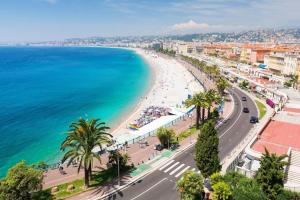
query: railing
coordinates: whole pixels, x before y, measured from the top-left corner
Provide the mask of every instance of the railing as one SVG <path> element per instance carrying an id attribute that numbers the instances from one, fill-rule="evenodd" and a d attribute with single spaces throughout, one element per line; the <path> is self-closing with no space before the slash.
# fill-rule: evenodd
<path id="1" fill-rule="evenodd" d="M 100 152 L 98 152 L 102 155 L 106 153 L 107 153 L 110 148 L 117 149 L 122 149 L 125 145 L 126 143 L 127 145 L 132 144 L 139 143 L 146 139 L 147 138 L 156 135 L 157 129 L 152 131 L 151 131 L 141 136 L 127 140 L 122 143 L 115 144 L 114 146 L 111 146 L 107 148 L 106 147 Z M 194 109 L 194 107 L 193 107 L 183 115 L 182 115 L 168 123 L 160 127 L 166 128 L 170 127 L 174 125 L 178 122 L 183 120 L 192 115 L 192 113 Z M 51 170 L 58 169 L 60 165 L 61 167 L 61 162 L 56 162 L 58 163 L 53 163 L 47 164 L 47 166 L 45 170 Z"/>
<path id="2" fill-rule="evenodd" d="M 239 173 L 248 177 L 249 178 L 254 178 L 256 174 L 256 171 L 251 170 L 247 169 L 237 166 L 235 167 L 235 171 Z"/>

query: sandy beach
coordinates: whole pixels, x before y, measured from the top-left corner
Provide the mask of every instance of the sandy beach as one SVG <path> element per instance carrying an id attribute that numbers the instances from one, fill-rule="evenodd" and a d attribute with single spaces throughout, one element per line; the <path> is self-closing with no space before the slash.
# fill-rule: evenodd
<path id="1" fill-rule="evenodd" d="M 202 91 L 204 89 L 187 70 L 184 66 L 172 58 L 168 58 L 159 56 L 154 52 L 146 51 L 142 49 L 132 49 L 145 60 L 148 64 L 152 71 L 152 77 L 151 85 L 146 95 L 142 96 L 139 101 L 134 110 L 127 117 L 123 118 L 122 123 L 111 131 L 113 136 L 117 137 L 128 132 L 127 125 L 137 119 L 142 111 L 150 106 L 176 107 L 176 105 L 182 105 L 182 102 L 187 99 L 188 95 L 192 95 L 196 92 Z"/>

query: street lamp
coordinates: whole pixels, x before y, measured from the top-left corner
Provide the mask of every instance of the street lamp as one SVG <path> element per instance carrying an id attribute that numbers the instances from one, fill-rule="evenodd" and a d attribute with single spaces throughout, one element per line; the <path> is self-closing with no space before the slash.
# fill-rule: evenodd
<path id="1" fill-rule="evenodd" d="M 192 143 L 191 134 L 192 136 L 191 132 L 192 124 L 192 114 L 189 115 L 189 116 L 191 120 L 190 128 L 189 132 L 190 130 L 190 143 Z"/>
<path id="2" fill-rule="evenodd" d="M 120 170 L 119 157 L 119 153 L 117 150 L 117 164 L 118 168 L 117 166 L 118 170 L 118 185 L 120 186 L 121 185 L 120 182 Z"/>
<path id="3" fill-rule="evenodd" d="M 115 149 L 111 151 L 113 152 L 114 151 L 116 153 L 117 157 L 117 164 L 118 178 L 118 185 L 120 186 L 121 185 L 120 180 L 120 158 L 119 157 L 118 144 Z M 116 142 L 114 139 L 113 143 L 115 144 Z"/>

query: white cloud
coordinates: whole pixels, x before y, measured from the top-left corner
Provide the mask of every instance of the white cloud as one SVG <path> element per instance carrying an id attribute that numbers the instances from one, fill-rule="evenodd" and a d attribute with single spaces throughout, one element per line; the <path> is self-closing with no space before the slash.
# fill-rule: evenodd
<path id="1" fill-rule="evenodd" d="M 190 20 L 190 21 L 182 23 L 174 24 L 171 28 L 172 30 L 179 31 L 195 31 L 204 30 L 220 28 L 223 26 L 219 25 L 212 25 L 205 23 L 198 23 L 192 20 Z"/>
<path id="2" fill-rule="evenodd" d="M 173 33 L 181 33 L 185 34 L 194 33 L 198 33 L 217 32 L 224 32 L 239 31 L 248 29 L 249 27 L 243 25 L 223 24 L 222 25 L 218 24 L 200 23 L 198 23 L 193 20 L 189 20 L 189 21 L 181 23 L 178 23 L 168 27 L 165 32 L 170 34 Z"/>

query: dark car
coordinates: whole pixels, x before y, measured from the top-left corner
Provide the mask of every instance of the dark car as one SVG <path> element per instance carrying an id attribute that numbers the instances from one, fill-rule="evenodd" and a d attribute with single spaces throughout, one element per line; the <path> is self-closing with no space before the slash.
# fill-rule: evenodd
<path id="1" fill-rule="evenodd" d="M 249 113 L 249 109 L 246 107 L 244 107 L 243 110 L 244 113 Z"/>
<path id="2" fill-rule="evenodd" d="M 251 123 L 258 123 L 258 117 L 252 116 L 251 115 L 250 122 Z"/>
<path id="3" fill-rule="evenodd" d="M 247 101 L 247 98 L 243 96 L 242 99 L 242 101 Z"/>

